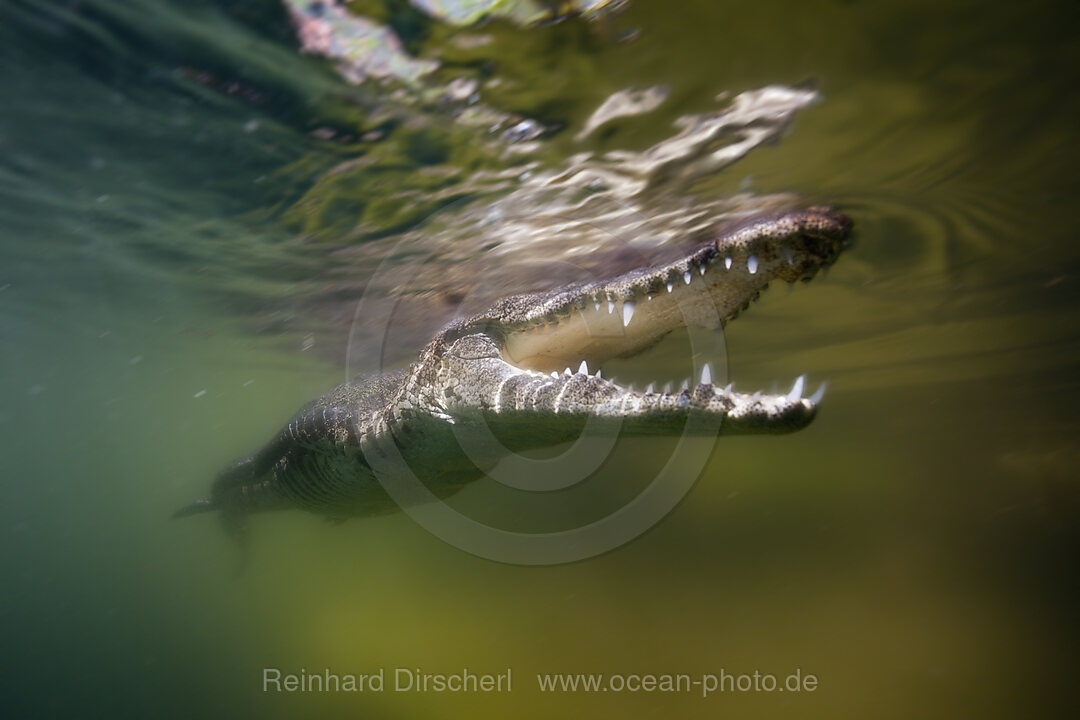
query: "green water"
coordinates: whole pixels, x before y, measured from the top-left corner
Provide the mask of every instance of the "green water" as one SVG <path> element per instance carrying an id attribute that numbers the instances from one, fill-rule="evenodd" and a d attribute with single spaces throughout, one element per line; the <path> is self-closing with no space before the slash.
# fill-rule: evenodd
<path id="1" fill-rule="evenodd" d="M 211 515 L 173 523 L 170 512 L 205 491 L 218 468 L 266 440 L 296 408 L 344 378 L 351 290 L 327 304 L 330 281 L 341 284 L 340 228 L 375 223 L 350 242 L 377 248 L 380 235 L 427 221 L 437 208 L 393 201 L 402 188 L 429 191 L 433 166 L 451 180 L 505 162 L 460 127 L 422 133 L 401 119 L 382 120 L 379 92 L 347 87 L 322 60 L 300 55 L 283 11 L 274 2 L 102 2 L 4 3 L 0 16 L 0 352 L 3 459 L 0 703 L 4 717 L 612 717 L 1070 717 L 1076 710 L 1078 465 L 1079 250 L 1075 240 L 1077 26 L 1064 3 L 639 2 L 604 24 L 567 23 L 529 31 L 495 24 L 486 54 L 506 81 L 484 96 L 487 104 L 559 127 L 538 153 L 551 164 L 580 149 L 570 138 L 606 96 L 629 85 L 669 84 L 672 95 L 656 113 L 615 123 L 590 141 L 590 150 L 641 149 L 669 135 L 676 116 L 710 109 L 717 92 L 813 82 L 824 100 L 799 114 L 790 133 L 693 189 L 699 195 L 788 193 L 841 207 L 857 221 L 857 244 L 825 278 L 791 292 L 775 290 L 729 328 L 730 374 L 745 389 L 806 373 L 831 385 L 816 423 L 794 436 L 720 439 L 691 493 L 653 529 L 613 552 L 566 566 L 525 567 L 489 562 L 442 543 L 402 513 L 334 526 L 297 512 L 255 518 L 250 567 L 234 579 L 235 552 Z M 451 501 L 462 511 L 527 530 L 559 529 L 620 507 L 673 451 L 671 441 L 623 443 L 604 463 L 588 497 L 568 506 L 557 493 L 521 497 L 483 481 Z M 813 693 L 540 693 L 536 673 L 791 673 L 797 668 L 820 679 Z M 263 693 L 263 668 L 362 674 L 401 666 L 436 673 L 513 671 L 510 693 Z M 441 55 L 450 67 L 479 67 L 442 29 L 392 5 L 411 51 Z M 325 171 L 360 155 L 375 157 L 381 182 L 361 173 L 333 185 Z M 346 274 L 361 285 L 376 263 L 363 254 Z M 362 146 L 355 137 L 375 128 L 386 137 Z"/>

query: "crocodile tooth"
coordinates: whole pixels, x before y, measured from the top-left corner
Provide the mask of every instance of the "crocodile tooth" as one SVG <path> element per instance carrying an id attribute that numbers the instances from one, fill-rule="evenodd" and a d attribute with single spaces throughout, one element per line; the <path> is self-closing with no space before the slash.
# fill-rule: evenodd
<path id="1" fill-rule="evenodd" d="M 608 302 L 608 313 L 611 314 L 614 312 L 615 304 L 614 300 L 609 299 Z"/>
<path id="2" fill-rule="evenodd" d="M 669 293 L 673 291 L 673 283 L 669 281 L 666 285 L 667 291 Z"/>
<path id="3" fill-rule="evenodd" d="M 667 382 L 664 386 L 662 390 L 663 394 L 668 394 L 671 392 L 672 388 L 672 384 L 671 382 Z"/>
<path id="4" fill-rule="evenodd" d="M 794 265 L 794 256 L 791 248 L 785 245 L 782 249 L 783 254 L 789 266 L 790 265 Z"/>
<path id="5" fill-rule="evenodd" d="M 655 387 L 654 383 L 651 383 L 646 387 L 645 392 L 646 394 L 650 394 L 654 392 Z"/>
<path id="6" fill-rule="evenodd" d="M 805 381 L 805 375 L 800 375 L 795 381 L 791 391 L 787 394 L 786 399 L 791 402 L 796 402 L 801 399 Z"/>
<path id="7" fill-rule="evenodd" d="M 691 273 L 689 270 L 685 271 L 683 277 L 685 284 L 689 285 L 691 282 L 692 277 Z"/>
<path id="8" fill-rule="evenodd" d="M 595 305 L 595 309 L 596 311 L 600 311 L 601 307 L 601 300 L 599 299 L 595 299 L 594 303 Z"/>
<path id="9" fill-rule="evenodd" d="M 731 256 L 726 256 L 724 261 L 726 269 L 730 270 L 732 266 L 733 261 Z"/>
<path id="10" fill-rule="evenodd" d="M 699 266 L 699 273 L 703 276 L 705 273 L 707 268 L 705 263 L 703 261 Z"/>
<path id="11" fill-rule="evenodd" d="M 633 301 L 628 300 L 624 302 L 623 309 L 623 321 L 624 327 L 628 326 L 634 313 L 635 305 Z"/>
<path id="12" fill-rule="evenodd" d="M 589 372 L 586 360 L 583 359 L 579 367 L 578 372 L 584 375 L 588 375 Z"/>
<path id="13" fill-rule="evenodd" d="M 809 399 L 812 403 L 816 404 L 820 402 L 824 395 L 827 387 L 827 383 L 823 382 L 820 386 L 812 395 Z"/>
<path id="14" fill-rule="evenodd" d="M 563 374 L 567 376 L 571 376 L 573 373 L 569 367 L 565 368 L 565 369 Z"/>
<path id="15" fill-rule="evenodd" d="M 711 370 L 710 363 L 705 363 L 701 375 L 701 384 L 711 385 L 712 381 Z"/>
<path id="16" fill-rule="evenodd" d="M 554 378 L 558 378 L 558 376 L 559 376 L 557 371 L 552 371 L 551 373 L 551 377 Z"/>
<path id="17" fill-rule="evenodd" d="M 684 391 L 688 389 L 689 387 L 690 382 L 689 378 L 685 378 L 680 388 L 680 391 Z"/>
<path id="18" fill-rule="evenodd" d="M 723 392 L 726 394 L 730 395 L 733 389 L 734 385 L 734 383 L 729 383 L 728 385 L 724 387 Z"/>
<path id="19" fill-rule="evenodd" d="M 748 270 L 750 274 L 756 274 L 758 267 L 758 260 L 755 255 L 751 255 L 748 257 L 747 264 Z"/>

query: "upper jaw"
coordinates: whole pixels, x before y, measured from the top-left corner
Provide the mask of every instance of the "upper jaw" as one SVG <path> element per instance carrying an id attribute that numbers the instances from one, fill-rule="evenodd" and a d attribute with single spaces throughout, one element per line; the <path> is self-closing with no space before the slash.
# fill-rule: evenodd
<path id="1" fill-rule="evenodd" d="M 711 238 L 692 252 L 671 263 L 633 271 L 607 280 L 571 286 L 544 294 L 506 298 L 488 312 L 467 321 L 467 325 L 482 325 L 502 338 L 503 359 L 518 367 L 548 372 L 576 366 L 582 359 L 595 368 L 612 358 L 633 355 L 657 341 L 672 330 L 684 326 L 717 328 L 746 308 L 772 280 L 809 280 L 818 270 L 832 263 L 844 247 L 852 223 L 846 216 L 820 207 L 757 218 Z"/>

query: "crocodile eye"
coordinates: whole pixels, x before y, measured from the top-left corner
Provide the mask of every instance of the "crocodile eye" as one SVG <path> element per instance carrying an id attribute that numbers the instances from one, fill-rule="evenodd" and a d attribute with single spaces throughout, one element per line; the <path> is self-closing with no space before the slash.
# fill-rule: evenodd
<path id="1" fill-rule="evenodd" d="M 496 358 L 500 357 L 499 349 L 489 336 L 477 334 L 464 337 L 458 340 L 448 349 L 447 353 L 463 360 L 473 360 L 487 358 Z"/>

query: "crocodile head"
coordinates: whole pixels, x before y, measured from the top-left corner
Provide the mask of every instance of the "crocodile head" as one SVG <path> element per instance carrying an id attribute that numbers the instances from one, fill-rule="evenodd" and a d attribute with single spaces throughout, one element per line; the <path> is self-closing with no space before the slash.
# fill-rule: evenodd
<path id="1" fill-rule="evenodd" d="M 794 431 L 807 425 L 816 413 L 821 391 L 805 398 L 801 376 L 787 394 L 740 393 L 712 385 L 712 368 L 703 365 L 699 384 L 672 392 L 638 391 L 603 378 L 602 366 L 611 359 L 636 355 L 680 326 L 716 328 L 737 316 L 773 281 L 807 281 L 837 258 L 848 238 L 852 222 L 845 216 L 820 207 L 759 218 L 717 235 L 674 262 L 640 269 L 603 281 L 575 284 L 544 293 L 508 297 L 481 314 L 450 324 L 427 345 L 402 386 L 393 415 L 401 421 L 427 414 L 461 433 L 482 425 L 512 451 L 573 439 L 585 426 L 634 434 L 723 433 L 774 433 Z"/>

